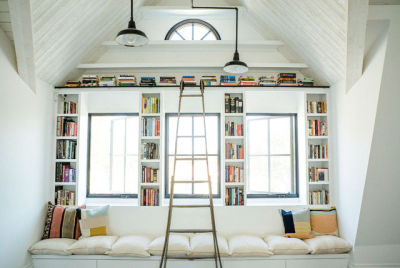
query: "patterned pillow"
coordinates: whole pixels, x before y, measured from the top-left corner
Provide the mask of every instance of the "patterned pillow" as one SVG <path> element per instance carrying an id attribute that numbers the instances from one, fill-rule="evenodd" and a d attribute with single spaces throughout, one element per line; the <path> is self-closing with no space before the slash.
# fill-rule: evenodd
<path id="1" fill-rule="evenodd" d="M 333 207 L 329 209 L 312 209 L 310 212 L 311 216 L 310 217 L 311 224 L 312 234 L 317 235 L 331 235 L 338 236 L 338 231 L 337 216 L 336 209 L 337 208 Z"/>
<path id="2" fill-rule="evenodd" d="M 63 238 L 78 239 L 81 235 L 79 224 L 79 214 L 80 210 L 76 207 L 69 207 L 53 205 L 51 202 L 48 202 L 47 216 L 46 219 L 44 231 L 42 239 L 57 238 Z"/>
<path id="3" fill-rule="evenodd" d="M 80 224 L 82 235 L 83 237 L 100 236 L 108 235 L 109 216 L 108 215 L 109 205 L 104 206 L 93 209 L 81 209 L 81 217 Z"/>
<path id="4" fill-rule="evenodd" d="M 305 239 L 312 238 L 315 236 L 311 234 L 310 215 L 310 209 L 295 211 L 289 211 L 281 210 L 281 213 L 285 230 L 285 236 L 290 238 L 294 238 Z"/>

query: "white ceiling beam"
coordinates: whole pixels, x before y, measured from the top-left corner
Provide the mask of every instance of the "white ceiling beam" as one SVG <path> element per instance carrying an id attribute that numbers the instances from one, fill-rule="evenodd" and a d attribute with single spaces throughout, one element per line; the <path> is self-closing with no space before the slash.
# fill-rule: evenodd
<path id="1" fill-rule="evenodd" d="M 29 0 L 14 0 L 9 2 L 9 9 L 12 28 L 14 40 L 17 62 L 18 72 L 23 81 L 35 92 L 36 90 L 36 80 L 35 65 L 34 56 L 33 37 L 32 28 L 31 9 Z"/>
<path id="2" fill-rule="evenodd" d="M 359 78 L 361 77 L 363 69 L 363 61 L 365 45 L 366 31 L 366 26 L 368 15 L 368 0 L 353 0 L 347 2 L 347 38 L 346 61 L 346 90 L 350 90 L 352 86 L 356 83 Z"/>

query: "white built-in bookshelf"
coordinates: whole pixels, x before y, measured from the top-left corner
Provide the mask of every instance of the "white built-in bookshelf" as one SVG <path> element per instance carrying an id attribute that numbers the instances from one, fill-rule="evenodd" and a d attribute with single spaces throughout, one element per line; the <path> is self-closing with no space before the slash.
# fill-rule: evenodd
<path id="1" fill-rule="evenodd" d="M 329 128 L 328 119 L 329 112 L 328 97 L 328 93 L 315 93 L 305 92 L 306 136 L 306 150 L 307 172 L 306 176 L 307 182 L 307 202 L 311 208 L 326 208 L 332 205 L 330 166 L 329 143 Z"/>
<path id="2" fill-rule="evenodd" d="M 79 129 L 79 102 L 80 94 L 56 94 L 56 111 L 55 126 L 54 130 L 55 134 L 55 143 L 53 172 L 54 192 L 53 199 L 55 204 L 68 206 L 77 204 L 77 193 L 78 189 L 77 185 L 79 165 L 79 137 L 78 133 Z"/>

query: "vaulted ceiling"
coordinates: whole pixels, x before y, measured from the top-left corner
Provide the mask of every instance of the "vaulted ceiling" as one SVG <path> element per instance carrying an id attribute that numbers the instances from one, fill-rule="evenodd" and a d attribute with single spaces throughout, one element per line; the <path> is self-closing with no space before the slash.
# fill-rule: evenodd
<path id="1" fill-rule="evenodd" d="M 0 27 L 6 34 L 10 40 L 13 40 L 13 37 L 11 23 L 9 11 L 8 1 L 6 0 L 0 0 Z"/>

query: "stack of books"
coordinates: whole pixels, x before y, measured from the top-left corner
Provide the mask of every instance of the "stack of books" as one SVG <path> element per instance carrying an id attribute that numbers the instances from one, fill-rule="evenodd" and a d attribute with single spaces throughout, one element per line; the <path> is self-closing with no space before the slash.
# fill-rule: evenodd
<path id="1" fill-rule="evenodd" d="M 113 76 L 102 76 L 99 81 L 99 86 L 101 87 L 116 86 L 116 78 Z"/>
<path id="2" fill-rule="evenodd" d="M 159 174 L 159 170 L 154 168 L 146 167 L 143 166 L 142 169 L 142 183 L 157 183 L 159 178 L 158 176 Z"/>
<path id="3" fill-rule="evenodd" d="M 202 76 L 201 79 L 204 83 L 205 86 L 215 86 L 219 84 L 217 84 L 217 80 L 216 76 Z"/>
<path id="4" fill-rule="evenodd" d="M 181 80 L 182 81 L 183 81 L 185 85 L 196 85 L 196 83 L 195 76 L 183 76 Z"/>
<path id="5" fill-rule="evenodd" d="M 90 75 L 86 74 L 81 77 L 81 86 L 86 87 L 94 87 L 98 86 L 98 76 L 96 75 Z"/>
<path id="6" fill-rule="evenodd" d="M 156 86 L 156 82 L 155 77 L 141 77 L 140 87 L 141 86 L 149 86 L 151 87 Z"/>
<path id="7" fill-rule="evenodd" d="M 56 158 L 59 159 L 76 159 L 76 152 L 77 142 L 72 140 L 59 140 L 57 141 L 56 152 Z"/>
<path id="8" fill-rule="evenodd" d="M 154 97 L 150 96 L 146 97 L 147 96 L 142 96 L 142 113 L 146 114 L 159 113 L 160 113 L 160 101 L 158 97 Z"/>
<path id="9" fill-rule="evenodd" d="M 148 188 L 143 188 L 141 191 L 141 205 L 144 206 L 158 206 L 159 204 L 159 191 L 158 189 Z"/>
<path id="10" fill-rule="evenodd" d="M 220 80 L 220 85 L 225 86 L 237 86 L 236 79 L 236 77 L 231 75 L 221 75 Z"/>
<path id="11" fill-rule="evenodd" d="M 259 85 L 262 86 L 276 86 L 276 82 L 275 77 L 274 75 L 266 75 L 268 76 L 263 76 L 259 77 Z"/>
<path id="12" fill-rule="evenodd" d="M 244 172 L 243 168 L 235 166 L 229 165 L 225 167 L 225 182 L 229 183 L 232 182 L 243 182 L 244 178 Z"/>
<path id="13" fill-rule="evenodd" d="M 243 189 L 241 188 L 235 187 L 237 188 L 226 188 L 225 199 L 225 205 L 229 206 L 234 205 L 244 205 L 244 198 Z"/>
<path id="14" fill-rule="evenodd" d="M 225 159 L 244 159 L 244 148 L 242 144 L 225 143 Z"/>
<path id="15" fill-rule="evenodd" d="M 143 151 L 142 159 L 150 160 L 155 159 L 159 159 L 159 145 L 156 143 L 143 143 L 142 146 L 142 153 Z"/>
<path id="16" fill-rule="evenodd" d="M 309 194 L 309 204 L 312 205 L 324 205 L 329 204 L 329 192 L 325 190 L 321 190 L 319 191 L 310 191 Z"/>
<path id="17" fill-rule="evenodd" d="M 56 168 L 56 176 L 55 181 L 58 182 L 76 182 L 76 169 L 71 167 L 69 164 L 61 163 L 57 163 Z"/>
<path id="18" fill-rule="evenodd" d="M 238 123 L 231 121 L 226 121 L 225 124 L 225 136 L 243 136 L 243 124 Z"/>
<path id="19" fill-rule="evenodd" d="M 309 147 L 309 159 L 328 159 L 328 145 L 326 144 L 310 144 Z"/>
<path id="20" fill-rule="evenodd" d="M 63 113 L 66 114 L 76 114 L 77 112 L 77 106 L 76 102 L 70 101 L 65 101 L 63 105 Z"/>
<path id="21" fill-rule="evenodd" d="M 81 82 L 79 81 L 67 81 L 65 85 L 65 87 L 79 87 L 81 86 Z"/>
<path id="22" fill-rule="evenodd" d="M 306 78 L 300 79 L 298 80 L 298 84 L 299 86 L 310 87 L 314 86 L 314 79 L 312 78 L 308 78 L 304 77 Z"/>
<path id="23" fill-rule="evenodd" d="M 239 79 L 239 85 L 242 86 L 257 86 L 258 84 L 255 79 L 254 76 L 241 76 Z"/>
<path id="24" fill-rule="evenodd" d="M 296 73 L 280 73 L 278 76 L 277 84 L 280 86 L 296 86 L 297 84 L 296 77 Z"/>
<path id="25" fill-rule="evenodd" d="M 57 205 L 70 206 L 74 206 L 75 204 L 75 191 L 63 190 L 57 190 L 56 193 L 56 198 L 55 202 Z"/>
<path id="26" fill-rule="evenodd" d="M 230 94 L 225 94 L 225 113 L 243 113 L 243 99 L 242 99 L 238 97 L 231 97 Z"/>
<path id="27" fill-rule="evenodd" d="M 133 75 L 125 75 L 123 74 L 118 76 L 118 85 L 121 86 L 135 86 L 137 82 L 136 79 L 137 78 Z"/>
<path id="28" fill-rule="evenodd" d="M 176 78 L 173 76 L 162 76 L 160 77 L 160 81 L 159 85 L 176 85 Z"/>
<path id="29" fill-rule="evenodd" d="M 146 137 L 159 136 L 160 136 L 160 119 L 155 118 L 143 117 L 142 122 L 142 136 Z"/>
<path id="30" fill-rule="evenodd" d="M 309 136 L 328 136 L 328 129 L 327 122 L 324 120 L 309 120 L 309 125 L 308 129 L 309 131 Z"/>
<path id="31" fill-rule="evenodd" d="M 74 121 L 74 119 L 66 117 L 57 117 L 57 125 L 56 132 L 58 137 L 67 136 L 77 136 L 77 129 L 78 125 L 77 122 Z"/>
<path id="32" fill-rule="evenodd" d="M 309 170 L 309 182 L 328 182 L 328 168 L 310 167 Z"/>
<path id="33" fill-rule="evenodd" d="M 307 113 L 327 113 L 327 103 L 324 101 L 307 101 Z"/>

